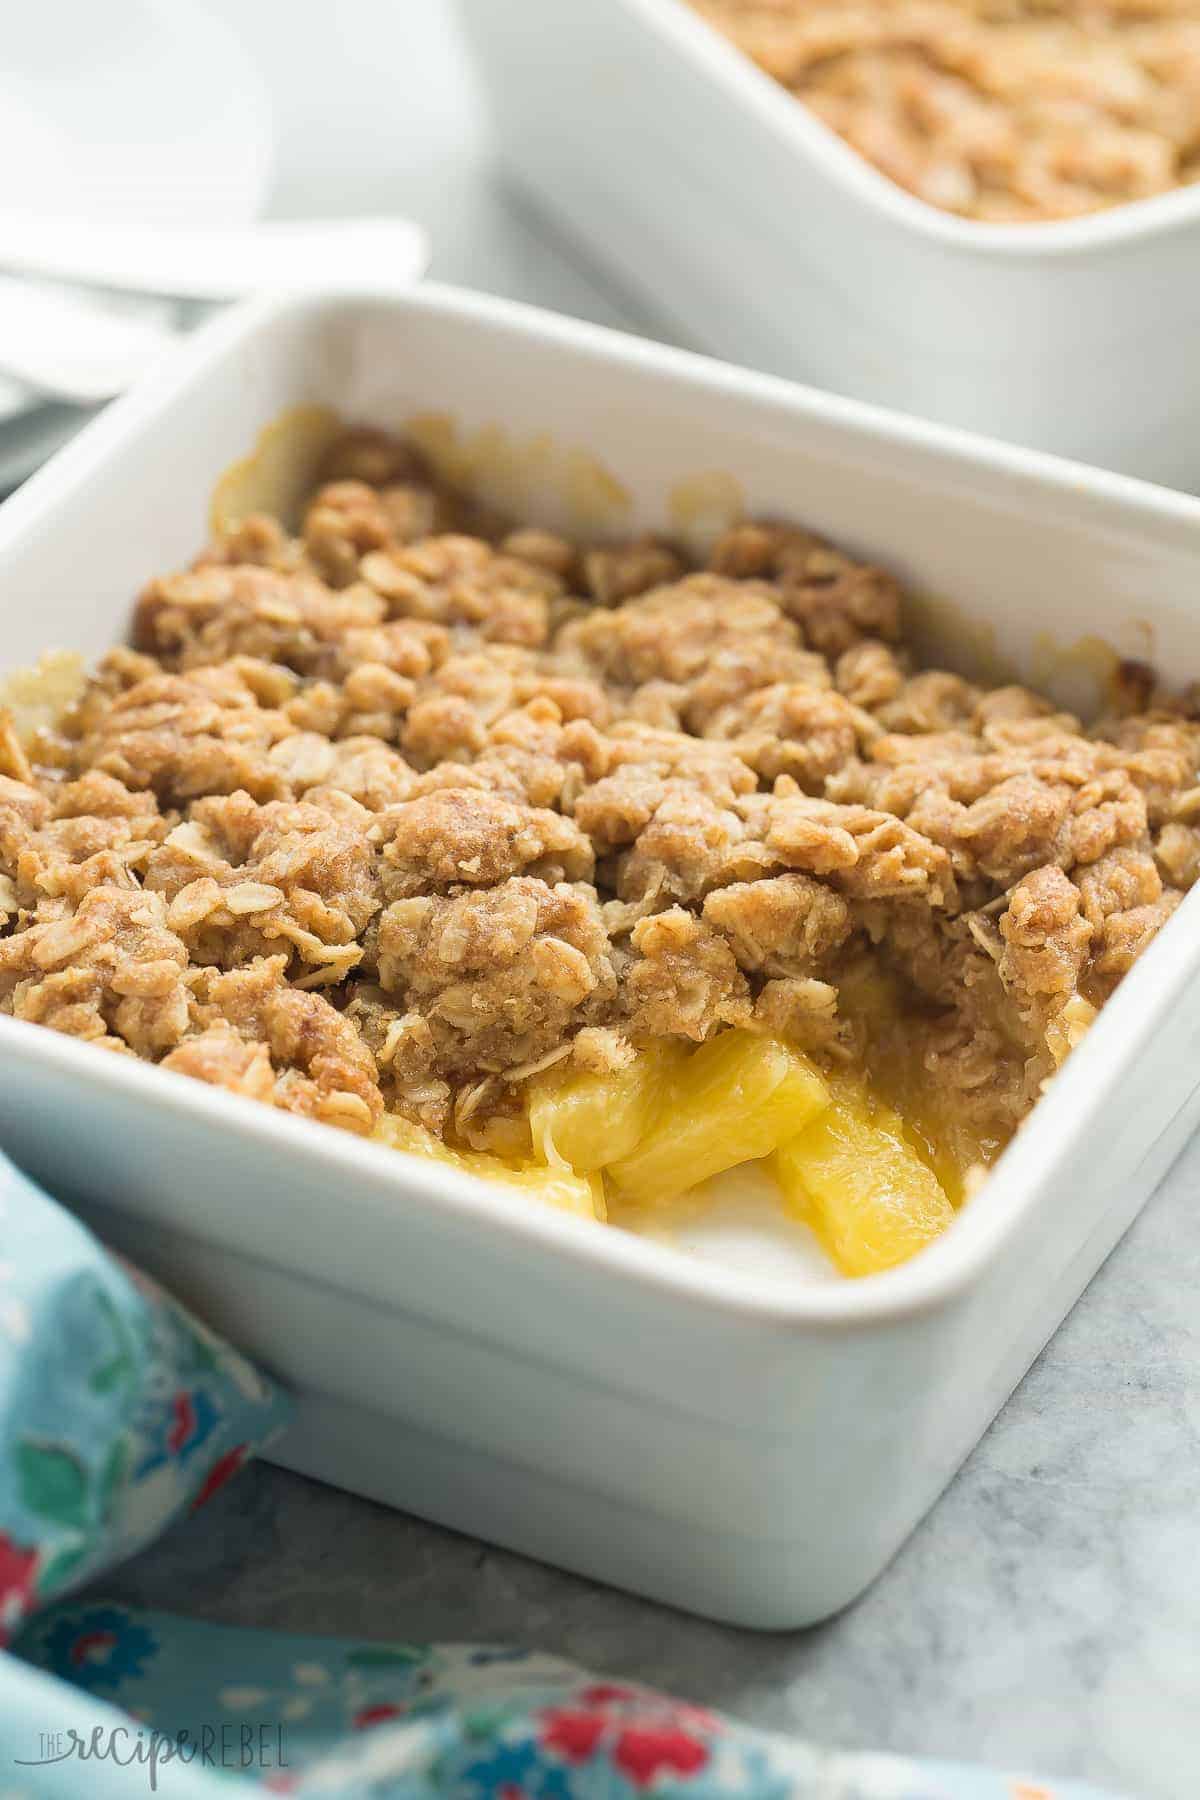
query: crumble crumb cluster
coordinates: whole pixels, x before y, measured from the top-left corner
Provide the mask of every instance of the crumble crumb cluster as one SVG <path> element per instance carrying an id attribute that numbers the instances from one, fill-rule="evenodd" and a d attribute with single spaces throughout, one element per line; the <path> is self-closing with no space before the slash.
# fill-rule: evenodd
<path id="1" fill-rule="evenodd" d="M 459 1145 L 517 1156 L 528 1147 L 524 1084 L 551 1065 L 615 1071 L 651 1039 L 702 1041 L 731 1025 L 787 1037 L 827 1066 L 870 1063 L 869 1029 L 839 993 L 868 964 L 905 994 L 905 1046 L 979 1143 L 1001 1144 L 1200 870 L 1200 707 L 1156 697 L 1147 671 L 1127 669 L 1112 714 L 1089 729 L 1024 687 L 983 688 L 946 671 L 918 669 L 904 642 L 897 582 L 797 527 L 744 523 L 721 536 L 702 570 L 665 541 L 587 549 L 533 527 L 513 530 L 437 484 L 406 444 L 363 429 L 338 441 L 298 537 L 267 516 L 249 518 L 184 571 L 153 580 L 136 605 L 132 646 L 110 651 L 60 725 L 24 741 L 0 722 L 0 1010 L 364 1135 L 397 1113 Z"/>
<path id="2" fill-rule="evenodd" d="M 793 0 L 690 0 L 698 11 L 893 181 L 937 207 L 981 220 L 1012 222 L 1063 219 L 1168 191 L 1200 175 L 1200 4 L 1193 0 Z"/>

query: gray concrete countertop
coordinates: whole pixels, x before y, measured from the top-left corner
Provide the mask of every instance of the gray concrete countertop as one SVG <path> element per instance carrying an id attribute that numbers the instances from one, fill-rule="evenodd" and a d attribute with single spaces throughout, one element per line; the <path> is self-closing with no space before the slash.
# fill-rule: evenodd
<path id="1" fill-rule="evenodd" d="M 847 1614 L 807 1633 L 767 1636 L 716 1627 L 596 1586 L 268 1467 L 257 1467 L 103 1586 L 111 1596 L 245 1624 L 412 1639 L 504 1639 L 551 1648 L 604 1671 L 640 1678 L 762 1724 L 833 1743 L 983 1761 L 1003 1768 L 1091 1780 L 1148 1800 L 1191 1800 L 1200 1788 L 1200 1216 L 1200 1150 L 1179 1165 L 935 1509 L 878 1584 Z M 304 32 L 331 31 L 329 11 L 315 10 L 221 0 L 231 18 L 266 50 L 290 44 L 296 66 L 283 68 L 285 143 L 275 209 L 286 214 L 392 206 L 424 220 L 435 238 L 434 276 L 531 300 L 630 329 L 654 329 L 505 192 L 492 174 L 486 135 L 442 0 L 353 0 L 337 9 L 340 63 L 305 57 Z M 361 85 L 362 104 L 332 139 L 319 126 L 340 81 Z"/>

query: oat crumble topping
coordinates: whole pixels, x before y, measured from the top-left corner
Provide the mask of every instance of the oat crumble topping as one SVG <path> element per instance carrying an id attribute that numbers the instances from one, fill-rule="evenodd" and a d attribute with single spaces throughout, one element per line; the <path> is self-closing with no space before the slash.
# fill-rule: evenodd
<path id="1" fill-rule="evenodd" d="M 689 0 L 697 10 L 889 178 L 934 206 L 979 220 L 1013 222 L 1064 219 L 1161 193 L 1195 181 L 1200 173 L 1200 4 L 1195 0 Z"/>
<path id="2" fill-rule="evenodd" d="M 882 971 L 904 997 L 903 1054 L 936 1092 L 968 1162 L 994 1155 L 1200 870 L 1200 707 L 1156 695 L 1148 671 L 1129 667 L 1110 714 L 1089 728 L 1023 687 L 983 688 L 947 671 L 918 669 L 904 640 L 898 583 L 796 526 L 742 524 L 723 535 L 702 569 L 665 541 L 586 549 L 530 526 L 514 530 L 437 484 L 404 443 L 361 429 L 340 440 L 296 538 L 267 516 L 249 518 L 184 571 L 154 579 L 137 602 L 131 645 L 109 652 L 62 723 L 25 736 L 0 727 L 0 1011 L 364 1135 L 396 1115 L 464 1150 L 527 1154 L 526 1084 L 552 1066 L 619 1072 L 639 1047 L 664 1038 L 699 1044 L 732 1025 L 789 1040 L 829 1069 L 877 1054 L 863 972 Z"/>

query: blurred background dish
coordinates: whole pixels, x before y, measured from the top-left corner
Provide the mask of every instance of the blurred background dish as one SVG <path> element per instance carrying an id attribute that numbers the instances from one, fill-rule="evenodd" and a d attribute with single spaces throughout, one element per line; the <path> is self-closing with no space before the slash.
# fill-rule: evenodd
<path id="1" fill-rule="evenodd" d="M 1081 216 L 1190 185 L 1198 178 L 1200 36 L 1193 0 L 1099 0 L 1008 0 L 1004 6 L 965 4 L 960 0 L 861 0 L 853 7 L 840 0 L 687 0 L 696 11 L 893 182 L 939 209 L 994 223 L 1042 222 Z"/>
<path id="2" fill-rule="evenodd" d="M 504 168 L 542 211 L 661 315 L 671 336 L 720 357 L 881 406 L 1185 489 L 1200 488 L 1194 419 L 1200 404 L 1200 369 L 1193 351 L 1200 324 L 1200 188 L 1192 184 L 1079 217 L 1000 225 L 938 209 L 892 181 L 679 0 L 527 0 L 517 9 L 487 0 L 455 0 L 485 86 Z M 1046 0 L 1045 12 L 1083 16 L 1082 0 Z M 781 1 L 762 10 L 779 21 L 796 10 Z M 1195 0 L 1180 0 L 1179 14 L 1195 13 Z M 1068 60 L 1065 80 L 1081 74 Z"/>

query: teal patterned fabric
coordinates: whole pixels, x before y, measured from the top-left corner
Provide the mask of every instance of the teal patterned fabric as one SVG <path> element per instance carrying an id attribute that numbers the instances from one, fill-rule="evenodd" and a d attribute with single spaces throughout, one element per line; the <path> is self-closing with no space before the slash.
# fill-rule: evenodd
<path id="1" fill-rule="evenodd" d="M 496 1647 L 356 1643 L 233 1629 L 64 1596 L 152 1539 L 175 1515 L 200 1504 L 285 1424 L 288 1404 L 277 1388 L 143 1276 L 107 1253 L 83 1227 L 0 1156 L 0 1431 L 0 1628 L 11 1649 L 0 1657 L 0 1798 L 11 1800 L 115 1800 L 156 1793 L 178 1800 L 217 1800 L 236 1791 L 359 1800 L 783 1800 L 1103 1800 L 1092 1788 L 1020 1781 L 979 1771 L 878 1756 L 843 1756 L 750 1729 L 638 1686 L 598 1679 L 550 1656 Z"/>
<path id="2" fill-rule="evenodd" d="M 141 1274 L 105 1252 L 84 1227 L 0 1156 L 0 1432 L 0 1632 L 8 1639 L 32 1610 L 149 1543 L 182 1509 L 200 1504 L 285 1423 L 288 1403 L 272 1383 Z"/>
<path id="3" fill-rule="evenodd" d="M 7 1800 L 90 1793 L 92 1770 L 111 1767 L 112 1730 L 125 1729 L 116 1751 L 126 1762 L 130 1793 L 146 1791 L 152 1767 L 159 1793 L 185 1800 L 219 1800 L 231 1778 L 255 1784 L 260 1793 L 335 1797 L 339 1800 L 694 1800 L 1103 1800 L 1093 1788 L 1025 1782 L 973 1770 L 879 1756 L 841 1755 L 737 1725 L 717 1715 L 635 1685 L 598 1679 L 554 1657 L 498 1647 L 359 1643 L 240 1630 L 107 1606 L 62 1606 L 29 1628 L 20 1654 L 77 1686 L 58 1689 L 57 1727 L 42 1709 L 12 1740 L 22 1761 L 6 1773 L 28 1781 L 2 1790 Z M 134 1715 L 128 1720 L 96 1704 L 102 1695 Z M 83 1763 L 80 1753 L 95 1746 L 96 1757 Z"/>

